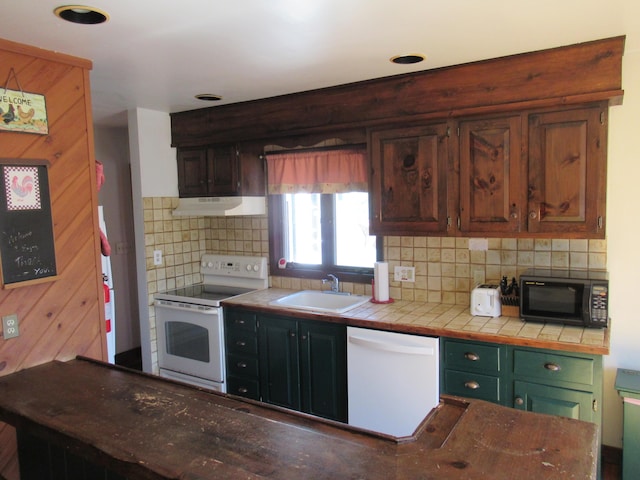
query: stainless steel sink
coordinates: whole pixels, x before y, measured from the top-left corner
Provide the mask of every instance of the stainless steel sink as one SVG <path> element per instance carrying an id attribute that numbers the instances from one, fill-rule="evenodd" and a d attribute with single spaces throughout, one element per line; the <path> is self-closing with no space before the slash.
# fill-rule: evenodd
<path id="1" fill-rule="evenodd" d="M 344 294 L 327 291 L 304 290 L 270 302 L 270 305 L 289 308 L 322 312 L 339 313 L 344 313 L 369 301 L 372 297 L 360 295 Z"/>

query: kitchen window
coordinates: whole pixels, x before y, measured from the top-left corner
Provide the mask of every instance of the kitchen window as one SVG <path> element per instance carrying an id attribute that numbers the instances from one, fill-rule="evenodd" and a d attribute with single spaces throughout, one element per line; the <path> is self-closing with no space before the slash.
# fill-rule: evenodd
<path id="1" fill-rule="evenodd" d="M 378 252 L 381 242 L 374 236 L 369 235 L 369 208 L 368 204 L 366 155 L 364 149 L 354 150 L 339 149 L 281 153 L 266 156 L 269 174 L 270 264 L 274 275 L 310 278 L 323 278 L 330 273 L 337 275 L 341 280 L 367 283 L 372 279 L 373 264 L 379 256 Z M 282 258 L 286 262 L 285 266 L 279 263 Z"/>

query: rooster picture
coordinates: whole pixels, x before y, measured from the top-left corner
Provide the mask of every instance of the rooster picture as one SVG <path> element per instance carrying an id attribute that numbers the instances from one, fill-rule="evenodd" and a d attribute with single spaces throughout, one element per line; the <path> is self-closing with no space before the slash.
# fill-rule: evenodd
<path id="1" fill-rule="evenodd" d="M 20 104 L 17 108 L 19 120 L 23 123 L 28 123 L 33 117 L 35 113 L 34 107 L 30 108 L 26 113 L 22 110 Z"/>
<path id="2" fill-rule="evenodd" d="M 16 118 L 15 111 L 13 105 L 9 105 L 9 109 L 7 113 L 3 112 L 0 108 L 0 114 L 2 117 L 5 124 L 7 124 L 15 120 Z"/>
<path id="3" fill-rule="evenodd" d="M 26 175 L 28 176 L 23 177 L 21 184 L 17 182 L 19 177 L 15 176 L 12 177 L 11 188 L 12 192 L 19 197 L 23 198 L 29 195 L 33 190 L 33 177 Z"/>

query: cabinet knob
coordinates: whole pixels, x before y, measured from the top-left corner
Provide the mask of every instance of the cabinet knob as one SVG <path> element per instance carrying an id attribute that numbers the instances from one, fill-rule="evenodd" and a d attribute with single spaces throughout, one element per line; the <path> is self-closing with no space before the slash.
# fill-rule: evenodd
<path id="1" fill-rule="evenodd" d="M 467 381 L 469 382 L 465 382 L 464 387 L 468 389 L 475 390 L 480 388 L 480 384 L 476 381 Z"/>
<path id="2" fill-rule="evenodd" d="M 246 342 L 241 340 L 240 340 L 236 342 L 236 345 L 242 347 L 246 346 Z"/>
<path id="3" fill-rule="evenodd" d="M 537 212 L 533 211 L 532 210 L 529 214 L 529 217 L 532 219 L 536 219 L 538 215 L 537 216 Z"/>
<path id="4" fill-rule="evenodd" d="M 296 337 L 296 333 L 295 332 L 291 332 L 289 333 L 290 337 L 294 338 L 292 337 Z"/>
<path id="5" fill-rule="evenodd" d="M 519 406 L 522 406 L 524 403 L 524 399 L 521 397 L 517 396 L 515 399 L 514 403 Z"/>
<path id="6" fill-rule="evenodd" d="M 474 361 L 478 361 L 480 358 L 478 354 L 471 352 L 466 352 L 464 355 L 464 356 L 467 360 Z"/>
<path id="7" fill-rule="evenodd" d="M 545 369 L 552 371 L 558 371 L 562 368 L 558 365 L 553 363 L 546 363 L 544 366 Z"/>
<path id="8" fill-rule="evenodd" d="M 239 387 L 238 390 L 239 393 L 246 394 L 248 391 L 249 390 L 245 387 Z"/>
<path id="9" fill-rule="evenodd" d="M 240 368 L 247 368 L 247 364 L 244 362 L 238 362 L 237 365 Z"/>
<path id="10" fill-rule="evenodd" d="M 235 319 L 235 321 L 234 321 L 236 324 L 243 325 L 245 324 L 245 320 L 241 319 Z"/>

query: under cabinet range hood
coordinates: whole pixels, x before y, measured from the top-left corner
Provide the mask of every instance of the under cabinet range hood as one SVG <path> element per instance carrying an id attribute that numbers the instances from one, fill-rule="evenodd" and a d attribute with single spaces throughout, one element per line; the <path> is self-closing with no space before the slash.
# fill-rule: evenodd
<path id="1" fill-rule="evenodd" d="M 173 212 L 173 216 L 230 216 L 253 215 L 262 215 L 266 214 L 266 198 L 258 196 L 235 196 L 233 197 L 209 197 L 187 198 L 180 198 L 178 206 Z"/>

